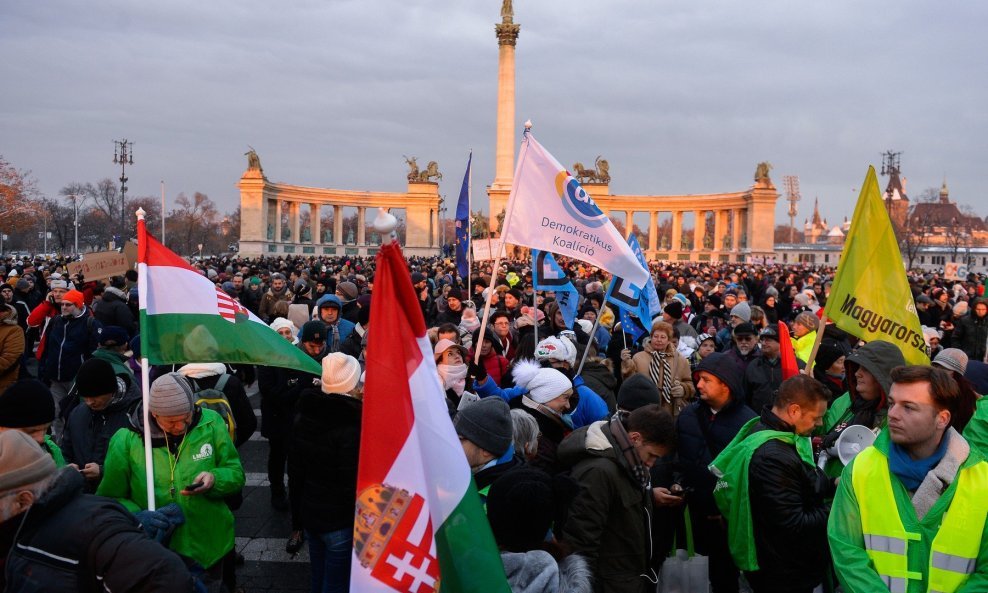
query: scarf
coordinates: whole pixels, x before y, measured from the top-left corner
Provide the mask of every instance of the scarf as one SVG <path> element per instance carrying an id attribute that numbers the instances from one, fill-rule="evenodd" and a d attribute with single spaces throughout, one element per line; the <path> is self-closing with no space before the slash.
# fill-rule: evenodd
<path id="1" fill-rule="evenodd" d="M 912 459 L 906 451 L 894 443 L 890 441 L 888 459 L 891 472 L 898 477 L 908 491 L 915 492 L 928 474 L 945 457 L 949 435 L 945 433 L 936 451 L 928 458 L 917 460 Z"/>
<path id="2" fill-rule="evenodd" d="M 455 392 L 457 396 L 462 396 L 465 389 L 465 385 L 468 368 L 466 364 L 452 365 L 438 364 L 436 368 L 443 383 L 444 389 L 451 389 Z"/>
<path id="3" fill-rule="evenodd" d="M 649 470 L 642 462 L 634 446 L 631 441 L 622 421 L 624 414 L 615 414 L 610 421 L 611 432 L 625 460 L 629 465 L 633 478 L 636 479 L 643 490 L 647 491 L 651 489 L 650 474 Z"/>
<path id="4" fill-rule="evenodd" d="M 339 352 L 340 348 L 340 337 L 339 330 L 338 321 L 332 325 L 332 337 L 329 352 Z"/>
<path id="5" fill-rule="evenodd" d="M 670 353 L 654 351 L 651 354 L 651 359 L 649 367 L 649 375 L 651 379 L 661 391 L 664 403 L 671 403 L 672 374 L 671 370 Z"/>
<path id="6" fill-rule="evenodd" d="M 522 405 L 531 409 L 538 411 L 548 418 L 554 421 L 566 430 L 574 430 L 573 422 L 570 416 L 562 414 L 553 409 L 530 398 L 526 394 L 522 396 Z"/>

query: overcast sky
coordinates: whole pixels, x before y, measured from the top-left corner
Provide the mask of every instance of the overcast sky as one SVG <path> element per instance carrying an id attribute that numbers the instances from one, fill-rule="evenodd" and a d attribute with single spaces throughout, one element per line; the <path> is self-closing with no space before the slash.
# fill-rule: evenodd
<path id="1" fill-rule="evenodd" d="M 484 188 L 493 178 L 496 105 L 498 0 L 460 0 L 138 1 L 2 0 L 0 12 L 0 153 L 17 168 L 31 170 L 44 194 L 55 196 L 65 183 L 120 177 L 112 161 L 115 138 L 134 141 L 134 166 L 128 168 L 130 195 L 159 195 L 159 181 L 165 180 L 169 209 L 178 193 L 205 192 L 224 211 L 235 209 L 248 144 L 257 150 L 269 180 L 299 185 L 364 190 L 403 191 L 407 169 L 402 154 L 439 162 L 444 178 L 440 191 L 455 200 L 469 149 L 475 150 L 474 204 L 486 206 Z M 795 1 L 514 0 L 516 20 L 522 27 L 517 47 L 517 128 L 530 117 L 537 139 L 566 166 L 602 155 L 611 162 L 612 194 L 714 193 L 747 189 L 757 162 L 768 160 L 781 192 L 783 175 L 799 175 L 802 192 L 798 220 L 811 214 L 814 196 L 832 223 L 850 214 L 869 163 L 880 169 L 882 151 L 899 150 L 910 196 L 947 179 L 953 199 L 988 215 L 983 187 L 988 131 L 988 78 L 985 74 L 987 2 Z M 786 201 L 778 201 L 777 223 L 787 222 Z"/>

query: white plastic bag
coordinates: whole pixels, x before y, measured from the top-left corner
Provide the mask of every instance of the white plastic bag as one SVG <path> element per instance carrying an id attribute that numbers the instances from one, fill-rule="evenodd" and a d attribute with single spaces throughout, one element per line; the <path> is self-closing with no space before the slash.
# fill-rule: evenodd
<path id="1" fill-rule="evenodd" d="M 709 593 L 709 561 L 707 557 L 695 554 L 693 543 L 692 528 L 688 508 L 684 514 L 686 537 L 686 549 L 678 549 L 674 543 L 674 550 L 662 565 L 657 589 L 657 593 Z"/>

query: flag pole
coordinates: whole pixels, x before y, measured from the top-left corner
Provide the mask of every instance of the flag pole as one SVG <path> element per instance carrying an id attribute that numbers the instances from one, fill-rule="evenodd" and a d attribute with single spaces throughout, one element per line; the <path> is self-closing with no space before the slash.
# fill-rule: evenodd
<path id="1" fill-rule="evenodd" d="M 814 343 L 813 347 L 804 367 L 806 374 L 812 376 L 813 365 L 824 335 L 824 331 L 828 319 L 825 312 L 820 319 L 820 323 Z"/>
<path id="2" fill-rule="evenodd" d="M 154 472 L 153 465 L 150 429 L 149 394 L 150 388 L 150 375 L 149 362 L 147 356 L 142 356 L 141 361 L 142 394 L 143 432 L 147 502 L 147 510 L 155 510 Z M 146 231 L 144 224 L 146 212 L 140 207 L 136 212 L 138 224 L 138 245 L 139 262 L 143 262 L 144 250 L 146 246 Z M 146 297 L 147 269 L 146 265 L 138 265 L 138 291 L 142 299 Z M 146 328 L 141 327 L 142 343 L 148 342 L 145 332 Z M 146 349 L 142 349 L 142 354 L 146 354 Z"/>
<path id="3" fill-rule="evenodd" d="M 470 165 L 468 181 L 468 203 L 467 250 L 466 254 L 468 266 L 466 285 L 467 294 L 472 298 L 471 278 L 472 274 L 472 247 L 473 243 L 472 228 L 472 147 L 470 151 L 469 161 Z"/>
<path id="4" fill-rule="evenodd" d="M 535 290 L 533 285 L 533 292 L 532 303 L 534 323 L 533 322 L 534 336 L 534 340 L 536 348 L 539 342 L 537 312 L 538 314 L 537 299 L 538 299 L 537 290 Z"/>
<path id="5" fill-rule="evenodd" d="M 150 427 L 149 396 L 150 384 L 149 360 L 145 357 L 141 357 L 143 424 L 144 428 L 143 433 L 146 475 L 147 505 L 148 510 L 155 510 L 154 470 L 153 469 Z"/>
<path id="6" fill-rule="evenodd" d="M 515 204 L 514 187 L 523 169 L 529 144 L 528 140 L 530 131 L 532 126 L 529 120 L 525 124 L 524 138 L 519 156 L 518 168 L 512 181 L 513 188 L 509 202 L 510 210 L 506 213 L 500 234 L 501 238 L 501 243 L 494 261 L 488 294 L 486 300 L 478 339 L 478 343 L 482 344 L 488 322 L 489 322 L 491 301 L 496 283 L 499 266 L 505 249 L 504 237 L 507 235 L 506 231 L 511 220 Z M 474 359 L 474 364 L 479 364 L 481 348 L 477 348 Z M 538 321 L 537 310 L 533 312 L 533 322 L 537 325 Z"/>
<path id="7" fill-rule="evenodd" d="M 605 304 L 602 302 L 600 309 L 598 309 L 594 324 L 593 324 L 587 346 L 584 350 L 579 366 L 573 376 L 575 378 L 580 374 L 587 358 L 589 348 L 593 341 L 596 332 L 599 326 L 601 316 L 601 312 Z M 622 332 L 623 334 L 623 327 Z"/>

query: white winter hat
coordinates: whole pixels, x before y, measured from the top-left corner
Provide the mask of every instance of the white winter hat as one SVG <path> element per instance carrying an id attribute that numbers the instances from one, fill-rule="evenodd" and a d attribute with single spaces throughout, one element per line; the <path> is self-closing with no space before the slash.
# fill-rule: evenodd
<path id="1" fill-rule="evenodd" d="M 555 360 L 568 362 L 571 366 L 575 364 L 576 354 L 576 348 L 573 343 L 568 340 L 551 336 L 538 343 L 535 352 L 535 356 L 537 361 Z"/>
<path id="2" fill-rule="evenodd" d="M 516 384 L 528 389 L 527 397 L 541 405 L 559 397 L 566 391 L 574 389 L 572 383 L 564 374 L 555 369 L 549 368 L 542 368 L 534 361 L 523 360 L 517 364 L 513 371 L 513 377 Z"/>
<path id="3" fill-rule="evenodd" d="M 359 362 L 353 357 L 342 353 L 337 352 L 327 355 L 322 361 L 322 392 L 327 393 L 347 394 L 357 386 L 360 380 L 361 370 Z"/>
<path id="4" fill-rule="evenodd" d="M 293 334 L 297 334 L 298 330 L 292 322 L 287 319 L 282 317 L 277 317 L 269 326 L 276 331 L 277 331 L 283 328 L 287 328 L 291 329 Z"/>

